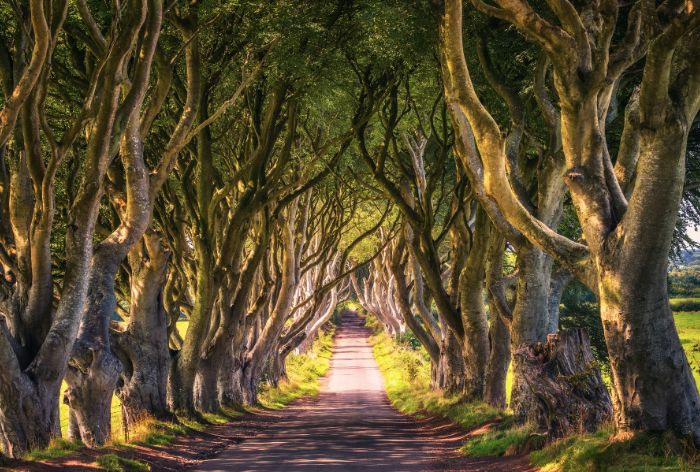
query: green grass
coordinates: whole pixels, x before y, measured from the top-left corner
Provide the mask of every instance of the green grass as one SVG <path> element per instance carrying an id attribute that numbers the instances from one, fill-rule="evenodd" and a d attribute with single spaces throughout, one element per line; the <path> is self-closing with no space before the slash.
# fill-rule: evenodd
<path id="1" fill-rule="evenodd" d="M 315 340 L 312 348 L 308 353 L 299 355 L 290 354 L 286 360 L 287 379 L 283 381 L 276 387 L 263 388 L 258 397 L 259 405 L 269 409 L 280 409 L 297 398 L 317 395 L 320 390 L 319 378 L 325 375 L 329 370 L 333 344 L 333 329 L 326 332 L 319 332 L 319 337 Z"/>
<path id="2" fill-rule="evenodd" d="M 376 360 L 383 376 L 387 395 L 393 406 L 402 413 L 419 415 L 433 414 L 445 417 L 469 430 L 488 421 L 504 418 L 503 413 L 481 402 L 466 402 L 457 395 L 447 395 L 430 387 L 430 362 L 422 349 L 415 350 L 396 341 L 384 332 L 379 332 L 370 338 Z"/>
<path id="3" fill-rule="evenodd" d="M 23 457 L 27 460 L 42 461 L 56 459 L 69 455 L 82 447 L 80 442 L 69 441 L 61 438 L 53 438 L 48 447 L 44 449 L 31 451 Z"/>
<path id="4" fill-rule="evenodd" d="M 688 358 L 689 363 L 695 379 L 696 384 L 700 385 L 700 312 L 683 312 L 674 314 L 674 318 L 681 342 Z"/>
<path id="5" fill-rule="evenodd" d="M 613 427 L 604 427 L 594 434 L 578 435 L 555 442 L 541 450 L 531 453 L 530 457 L 533 464 L 540 468 L 541 472 L 568 472 L 591 471 L 620 472 L 683 471 L 700 470 L 700 463 L 691 463 L 682 458 L 688 451 L 688 447 L 670 435 L 641 435 L 632 439 L 620 440 L 613 438 Z"/>
<path id="6" fill-rule="evenodd" d="M 104 470 L 110 472 L 135 472 L 150 471 L 151 469 L 150 465 L 136 460 L 129 459 L 113 454 L 106 454 L 97 458 L 96 463 Z"/>
<path id="7" fill-rule="evenodd" d="M 513 425 L 506 422 L 499 425 L 495 425 L 492 430 L 480 435 L 465 443 L 462 450 L 466 455 L 474 457 L 499 456 L 517 454 L 531 450 L 541 445 L 543 439 L 542 436 L 533 434 L 533 428 L 528 425 Z"/>

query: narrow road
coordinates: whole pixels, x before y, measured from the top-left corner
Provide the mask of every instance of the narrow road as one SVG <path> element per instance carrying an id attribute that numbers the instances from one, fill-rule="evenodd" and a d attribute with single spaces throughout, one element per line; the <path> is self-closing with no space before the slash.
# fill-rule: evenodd
<path id="1" fill-rule="evenodd" d="M 457 451 L 466 436 L 464 432 L 445 422 L 436 419 L 420 420 L 397 413 L 388 402 L 380 373 L 367 340 L 368 332 L 359 317 L 351 315 L 345 318 L 337 334 L 329 375 L 323 382 L 322 391 L 316 398 L 296 403 L 278 412 L 261 415 L 259 433 L 224 451 L 216 458 L 203 462 L 197 470 L 204 471 L 377 471 L 505 471 L 514 472 L 531 470 L 523 458 L 485 459 L 471 459 L 460 456 Z"/>

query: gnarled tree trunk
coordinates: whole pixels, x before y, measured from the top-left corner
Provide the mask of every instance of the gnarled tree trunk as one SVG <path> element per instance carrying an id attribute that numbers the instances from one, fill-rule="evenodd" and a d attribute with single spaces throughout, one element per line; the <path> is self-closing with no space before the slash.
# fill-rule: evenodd
<path id="1" fill-rule="evenodd" d="M 513 406 L 515 415 L 534 424 L 542 432 L 547 433 L 549 440 L 567 436 L 571 434 L 596 431 L 599 426 L 612 418 L 612 406 L 608 392 L 592 354 L 589 337 L 583 329 L 577 328 L 548 335 L 547 342 L 521 346 L 514 354 L 515 366 L 519 371 L 521 381 L 514 387 L 513 395 L 521 400 Z"/>
<path id="2" fill-rule="evenodd" d="M 124 367 L 120 384 L 116 392 L 122 404 L 123 421 L 126 428 L 131 428 L 144 418 L 153 417 L 160 419 L 167 419 L 172 417 L 167 408 L 167 378 L 170 366 L 170 353 L 168 348 L 167 317 L 164 309 L 162 293 L 170 254 L 161 245 L 160 237 L 154 232 L 150 231 L 144 235 L 141 243 L 131 250 L 129 256 L 131 271 L 131 304 L 127 329 L 120 333 L 113 333 L 115 340 L 115 348 Z"/>
<path id="3" fill-rule="evenodd" d="M 456 394 L 463 395 L 466 387 L 465 382 L 465 362 L 463 350 L 458 339 L 450 330 L 446 330 L 444 337 L 440 342 L 439 351 L 439 362 L 431 362 L 431 382 L 432 386 L 440 389 L 449 394 Z"/>

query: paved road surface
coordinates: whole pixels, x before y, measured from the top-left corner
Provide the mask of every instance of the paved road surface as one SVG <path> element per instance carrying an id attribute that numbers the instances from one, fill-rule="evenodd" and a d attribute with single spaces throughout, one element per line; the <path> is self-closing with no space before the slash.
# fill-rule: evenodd
<path id="1" fill-rule="evenodd" d="M 368 333 L 357 316 L 348 315 L 337 333 L 330 371 L 317 398 L 296 403 L 278 412 L 265 413 L 260 419 L 260 432 L 227 449 L 216 458 L 206 461 L 199 466 L 199 471 L 282 471 L 286 472 L 309 471 L 439 471 L 449 470 L 516 472 L 530 470 L 522 458 L 494 459 L 469 459 L 459 456 L 456 451 L 466 437 L 465 433 L 440 420 L 420 420 L 399 414 L 390 406 L 385 393 L 382 378 L 367 340 Z"/>

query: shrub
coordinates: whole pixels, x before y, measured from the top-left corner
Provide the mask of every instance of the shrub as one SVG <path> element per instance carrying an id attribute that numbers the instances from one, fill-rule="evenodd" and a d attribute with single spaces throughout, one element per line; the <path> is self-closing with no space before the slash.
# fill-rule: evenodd
<path id="1" fill-rule="evenodd" d="M 684 312 L 693 311 L 700 311 L 700 298 L 671 298 L 670 301 L 671 309 L 674 311 Z"/>

